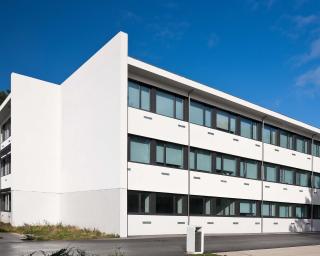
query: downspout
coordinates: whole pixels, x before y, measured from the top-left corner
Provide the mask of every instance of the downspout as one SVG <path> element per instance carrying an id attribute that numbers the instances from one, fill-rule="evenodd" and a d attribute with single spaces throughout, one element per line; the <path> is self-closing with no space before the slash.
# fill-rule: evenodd
<path id="1" fill-rule="evenodd" d="M 313 203 L 314 187 L 314 138 L 316 135 L 317 134 L 313 134 L 311 138 L 311 192 L 312 190 L 310 199 L 311 201 L 311 230 L 309 231 L 313 231 L 313 217 L 314 207 Z"/>
<path id="2" fill-rule="evenodd" d="M 268 116 L 264 116 L 262 119 L 261 137 L 262 146 L 262 150 L 261 167 L 261 174 L 261 203 L 260 207 L 261 221 L 261 233 L 263 233 L 264 224 L 263 213 L 262 213 L 264 198 L 264 163 L 264 147 L 263 134 L 264 130 L 265 120 L 267 117 Z"/>
<path id="3" fill-rule="evenodd" d="M 189 161 L 190 153 L 190 148 L 191 150 L 190 141 L 190 103 L 191 99 L 190 98 L 191 94 L 194 90 L 195 89 L 190 89 L 192 90 L 188 91 L 188 126 L 188 157 L 187 155 L 188 162 L 187 167 L 188 165 L 188 192 L 187 205 L 188 223 L 188 227 L 190 224 L 190 159 Z"/>

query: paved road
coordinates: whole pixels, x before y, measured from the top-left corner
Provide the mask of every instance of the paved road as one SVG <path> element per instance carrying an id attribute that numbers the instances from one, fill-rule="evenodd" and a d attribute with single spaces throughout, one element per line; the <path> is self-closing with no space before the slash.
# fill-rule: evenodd
<path id="1" fill-rule="evenodd" d="M 52 241 L 46 242 L 21 242 L 15 239 L 0 242 L 0 256 L 18 256 L 25 255 L 36 250 L 40 250 L 50 251 L 59 249 L 67 246 L 80 248 L 92 253 L 102 256 L 106 256 L 111 255 L 113 251 L 120 247 L 126 256 L 142 256 L 146 255 L 159 256 L 174 256 L 185 255 L 185 237 L 180 236 L 178 237 L 164 237 L 142 238 L 117 239 L 109 240 L 74 241 L 62 241 L 56 242 Z M 309 233 L 307 234 L 270 234 L 240 235 L 208 236 L 205 239 L 205 251 L 208 252 L 235 251 L 255 249 L 262 249 L 312 245 L 320 245 L 320 233 Z"/>

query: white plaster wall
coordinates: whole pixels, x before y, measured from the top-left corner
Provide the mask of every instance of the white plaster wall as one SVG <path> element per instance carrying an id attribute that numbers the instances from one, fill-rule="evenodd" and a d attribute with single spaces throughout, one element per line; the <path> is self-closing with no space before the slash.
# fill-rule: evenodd
<path id="1" fill-rule="evenodd" d="M 11 212 L 8 212 L 0 211 L 0 221 L 4 223 L 11 223 Z"/>
<path id="2" fill-rule="evenodd" d="M 12 178 L 11 180 L 12 174 L 10 174 L 2 177 L 1 178 L 1 182 L 0 180 L 1 188 L 2 189 L 11 188 L 12 186 Z"/>
<path id="3" fill-rule="evenodd" d="M 98 208 L 82 208 L 79 213 L 78 201 L 69 200 L 70 194 L 63 195 L 63 202 L 68 202 L 68 208 L 62 203 L 62 221 L 71 220 L 77 213 L 78 223 L 81 227 L 86 225 L 86 220 L 92 216 L 93 212 L 101 211 L 99 222 L 105 232 L 115 232 L 125 237 L 127 231 L 126 220 L 127 209 L 126 194 L 121 191 L 126 189 L 127 183 L 127 34 L 119 33 L 68 78 L 62 85 L 62 171 L 61 184 L 63 193 L 83 192 L 87 191 L 87 200 L 96 201 L 102 197 L 91 191 L 117 190 L 120 199 L 110 201 L 108 196 L 97 205 Z"/>
<path id="4" fill-rule="evenodd" d="M 43 224 L 45 223 L 56 224 L 60 222 L 60 194 L 52 192 L 40 192 L 30 191 L 12 190 L 11 193 L 12 204 L 11 207 L 11 221 L 12 225 L 17 226 L 24 225 L 25 223 L 30 224 Z"/>
<path id="5" fill-rule="evenodd" d="M 313 159 L 314 163 L 313 161 L 314 172 L 320 173 L 320 158 L 318 157 L 313 157 Z"/>
<path id="6" fill-rule="evenodd" d="M 11 221 L 15 225 L 26 223 L 34 223 L 45 220 L 49 222 L 55 223 L 59 221 L 59 207 L 57 194 L 60 190 L 60 144 L 61 140 L 60 133 L 60 87 L 54 84 L 28 77 L 16 74 L 12 74 L 11 81 L 11 127 L 12 131 L 11 144 L 12 174 L 10 175 L 12 196 L 12 217 Z"/>
<path id="7" fill-rule="evenodd" d="M 188 192 L 188 174 L 187 170 L 178 169 L 159 166 L 155 166 L 130 162 L 128 164 L 128 189 L 132 190 L 151 191 L 162 192 L 166 193 L 187 194 Z"/>
<path id="8" fill-rule="evenodd" d="M 263 221 L 263 229 L 264 233 L 268 233 L 287 232 L 306 232 L 311 231 L 311 220 L 307 219 L 290 219 L 270 218 L 264 218 Z"/>

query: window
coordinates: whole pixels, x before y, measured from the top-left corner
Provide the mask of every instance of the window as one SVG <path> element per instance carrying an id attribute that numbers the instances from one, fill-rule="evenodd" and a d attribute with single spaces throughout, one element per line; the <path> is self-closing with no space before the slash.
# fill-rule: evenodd
<path id="1" fill-rule="evenodd" d="M 130 140 L 130 161 L 142 163 L 150 163 L 150 140 L 148 139 L 141 138 L 135 137 L 131 137 Z"/>
<path id="2" fill-rule="evenodd" d="M 216 124 L 217 128 L 234 134 L 236 133 L 236 117 L 232 115 L 222 111 L 218 111 L 217 113 L 216 120 Z"/>
<path id="3" fill-rule="evenodd" d="M 11 154 L 10 154 L 8 155 L 7 155 L 0 160 L 0 177 L 7 175 L 11 173 Z"/>
<path id="4" fill-rule="evenodd" d="M 258 179 L 258 163 L 255 161 L 245 160 L 241 160 L 240 165 L 240 177 L 248 178 L 253 179 Z"/>
<path id="5" fill-rule="evenodd" d="M 289 169 L 281 168 L 280 171 L 280 183 L 289 184 L 293 185 L 294 183 L 294 171 Z"/>
<path id="6" fill-rule="evenodd" d="M 11 210 L 11 194 L 10 192 L 8 193 L 4 193 L 0 194 L 0 203 L 1 209 L 0 209 L 1 211 L 10 212 Z"/>
<path id="7" fill-rule="evenodd" d="M 264 169 L 264 176 L 266 181 L 275 182 L 277 182 L 277 167 L 275 165 L 265 164 Z"/>
<path id="8" fill-rule="evenodd" d="M 320 189 L 320 176 L 319 175 L 315 175 L 313 176 L 314 178 L 314 182 L 313 180 L 314 186 L 314 188 Z"/>
<path id="9" fill-rule="evenodd" d="M 170 117 L 175 118 L 182 120 L 183 120 L 183 99 L 172 94 L 160 91 L 156 91 L 156 113 Z"/>
<path id="10" fill-rule="evenodd" d="M 308 206 L 306 205 L 298 205 L 300 206 L 296 206 L 295 209 L 295 217 L 300 219 L 304 219 L 309 218 L 308 210 Z"/>
<path id="11" fill-rule="evenodd" d="M 128 199 L 127 197 L 128 211 L 130 213 L 139 213 L 139 194 L 138 192 L 128 191 Z"/>
<path id="12" fill-rule="evenodd" d="M 292 134 L 291 134 L 288 132 L 284 131 L 280 131 L 280 147 L 281 147 L 289 149 L 293 149 L 293 138 Z"/>
<path id="13" fill-rule="evenodd" d="M 276 129 L 269 126 L 265 125 L 263 131 L 263 142 L 266 143 L 274 145 L 277 145 L 277 131 Z"/>
<path id="14" fill-rule="evenodd" d="M 276 204 L 274 203 L 270 203 L 264 202 L 262 205 L 261 209 L 262 215 L 262 216 L 267 217 L 276 217 Z"/>
<path id="15" fill-rule="evenodd" d="M 320 219 L 320 206 L 318 205 L 314 205 L 313 208 L 314 206 L 313 210 L 314 208 L 313 212 L 313 215 L 314 219 Z"/>
<path id="16" fill-rule="evenodd" d="M 196 124 L 208 127 L 212 127 L 212 117 L 211 119 L 212 114 L 212 110 L 211 108 L 206 106 L 203 104 L 192 101 L 190 103 L 190 122 Z"/>
<path id="17" fill-rule="evenodd" d="M 142 109 L 148 111 L 150 111 L 150 89 L 147 87 L 143 86 L 136 82 L 128 80 L 128 105 L 131 107 Z"/>
<path id="18" fill-rule="evenodd" d="M 235 214 L 235 200 L 231 199 L 225 199 L 219 198 L 217 199 L 216 200 L 216 215 L 225 216 L 234 216 Z"/>
<path id="19" fill-rule="evenodd" d="M 219 173 L 226 174 L 224 175 L 236 176 L 237 163 L 237 159 L 235 157 L 222 155 L 217 155 L 216 158 L 216 171 Z"/>
<path id="20" fill-rule="evenodd" d="M 203 199 L 202 197 L 191 196 L 190 199 L 190 214 L 193 215 L 202 215 L 204 214 Z"/>
<path id="21" fill-rule="evenodd" d="M 185 196 L 176 195 L 175 198 L 175 213 L 179 215 L 181 215 L 185 214 L 186 210 L 185 206 L 186 202 L 186 200 Z"/>
<path id="22" fill-rule="evenodd" d="M 212 155 L 210 151 L 203 150 L 199 149 L 191 149 L 190 154 L 190 169 L 208 172 L 211 172 L 212 170 Z"/>
<path id="23" fill-rule="evenodd" d="M 297 137 L 296 140 L 296 151 L 303 153 L 308 154 L 309 142 L 309 140 L 305 138 L 299 137 Z"/>
<path id="24" fill-rule="evenodd" d="M 310 179 L 310 174 L 305 172 L 296 172 L 296 185 L 307 187 L 308 187 L 310 182 L 309 183 Z"/>
<path id="25" fill-rule="evenodd" d="M 149 214 L 151 211 L 151 194 L 146 192 L 140 192 L 132 191 L 128 191 L 127 205 L 128 209 L 128 213 L 140 213 Z"/>
<path id="26" fill-rule="evenodd" d="M 258 138 L 258 134 L 257 123 L 251 120 L 243 118 L 241 118 L 240 123 L 240 135 L 247 138 L 257 140 Z"/>
<path id="27" fill-rule="evenodd" d="M 288 205 L 280 205 L 279 208 L 279 217 L 282 218 L 292 218 L 292 206 Z"/>
<path id="28" fill-rule="evenodd" d="M 240 216 L 254 216 L 258 215 L 256 213 L 256 203 L 254 202 L 240 202 Z"/>
<path id="29" fill-rule="evenodd" d="M 156 194 L 156 213 L 159 214 L 172 214 L 174 213 L 173 206 L 174 206 L 173 201 L 173 195 L 167 194 L 158 194 L 160 193 Z"/>
<path id="30" fill-rule="evenodd" d="M 150 213 L 150 205 L 151 195 L 148 193 L 141 193 L 141 212 L 144 213 Z"/>
<path id="31" fill-rule="evenodd" d="M 183 168 L 183 147 L 180 145 L 173 144 L 171 143 L 157 142 L 156 149 L 156 163 L 162 165 L 178 168 Z"/>
<path id="32" fill-rule="evenodd" d="M 314 142 L 313 147 L 313 155 L 317 157 L 320 157 L 320 142 Z"/>

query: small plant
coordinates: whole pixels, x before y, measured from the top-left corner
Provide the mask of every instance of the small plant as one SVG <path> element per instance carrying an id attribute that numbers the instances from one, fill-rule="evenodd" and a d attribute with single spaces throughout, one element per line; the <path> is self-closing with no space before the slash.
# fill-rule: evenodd
<path id="1" fill-rule="evenodd" d="M 91 254 L 83 250 L 74 248 L 63 248 L 59 250 L 54 252 L 53 252 L 36 251 L 29 254 L 25 256 L 32 256 L 39 255 L 39 254 L 43 256 L 99 256 L 95 254 Z"/>
<path id="2" fill-rule="evenodd" d="M 124 256 L 126 255 L 122 252 L 120 247 L 115 250 L 113 250 L 115 251 L 108 255 L 109 256 Z"/>

